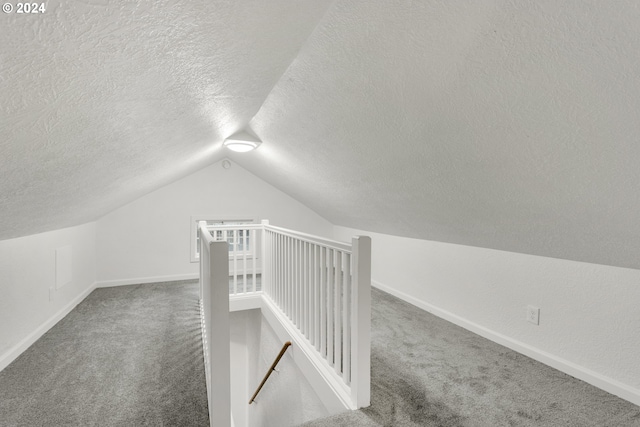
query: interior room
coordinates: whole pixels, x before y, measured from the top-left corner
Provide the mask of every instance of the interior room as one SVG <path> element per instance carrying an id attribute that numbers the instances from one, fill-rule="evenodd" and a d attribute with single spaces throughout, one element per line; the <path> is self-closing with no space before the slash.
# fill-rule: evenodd
<path id="1" fill-rule="evenodd" d="M 372 335 L 372 406 L 316 425 L 640 425 L 640 220 L 640 25 L 640 9 L 635 1 L 420 1 L 287 0 L 118 2 L 109 0 L 49 1 L 32 3 L 5 2 L 0 22 L 0 383 L 11 364 L 93 293 L 135 285 L 198 281 L 200 265 L 195 257 L 198 221 L 268 221 L 273 225 L 349 243 L 355 235 L 371 237 Z M 417 347 L 429 349 L 429 332 L 445 328 L 457 357 L 469 363 L 474 346 L 541 369 L 591 393 L 589 398 L 574 397 L 600 409 L 600 419 L 551 396 L 544 404 L 503 408 L 500 398 L 481 392 L 483 402 L 466 405 L 463 390 L 472 390 L 481 375 L 464 374 L 459 383 L 443 375 L 438 390 L 412 383 L 418 397 L 382 393 L 384 344 L 387 307 L 396 307 L 413 330 L 426 333 Z M 250 145 L 247 152 L 233 151 L 228 143 L 236 138 Z M 393 356 L 418 366 L 421 354 Z M 14 412 L 6 393 L 0 416 Z M 563 424 L 548 414 L 564 405 Z M 549 389 L 541 384 L 530 394 L 543 396 Z M 492 407 L 512 415 L 487 415 Z M 431 327 L 410 323 L 422 317 Z"/>

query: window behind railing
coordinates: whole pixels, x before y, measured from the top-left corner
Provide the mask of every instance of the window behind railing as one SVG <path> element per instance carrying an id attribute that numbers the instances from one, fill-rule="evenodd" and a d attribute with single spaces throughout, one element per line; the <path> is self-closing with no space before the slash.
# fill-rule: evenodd
<path id="1" fill-rule="evenodd" d="M 202 221 L 206 222 L 208 227 L 232 225 L 256 224 L 254 220 L 246 218 L 225 219 L 215 218 L 209 215 L 191 215 L 191 262 L 199 262 L 200 238 L 198 232 L 198 224 Z M 240 229 L 235 239 L 232 230 L 223 231 L 219 230 L 211 232 L 214 239 L 219 241 L 224 240 L 230 243 L 229 252 L 238 252 L 238 256 L 247 251 L 247 256 L 252 256 L 254 249 L 251 245 L 253 244 L 250 234 L 247 230 Z"/>
<path id="2" fill-rule="evenodd" d="M 219 224 L 207 225 L 207 228 L 215 241 L 224 241 L 228 242 L 229 260 L 229 293 L 233 295 L 253 293 L 258 292 L 262 290 L 261 270 L 262 264 L 260 261 L 260 235 L 259 231 L 262 230 L 262 226 L 241 221 L 229 221 L 224 224 Z"/>

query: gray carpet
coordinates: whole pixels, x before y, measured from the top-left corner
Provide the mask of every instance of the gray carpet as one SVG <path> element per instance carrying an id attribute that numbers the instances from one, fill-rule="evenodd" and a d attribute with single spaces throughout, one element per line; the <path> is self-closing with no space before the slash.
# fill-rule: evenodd
<path id="1" fill-rule="evenodd" d="M 197 282 L 191 281 L 97 289 L 17 359 L 0 373 L 0 426 L 209 426 L 202 351 Z"/>
<path id="2" fill-rule="evenodd" d="M 192 281 L 98 289 L 0 374 L 0 426 L 208 426 L 208 417 L 200 331 L 197 282 Z M 307 427 L 332 426 L 581 426 L 640 426 L 640 407 L 634 405 L 480 337 L 380 291 L 374 290 L 372 313 L 372 407 L 306 423 Z"/>
<path id="3" fill-rule="evenodd" d="M 640 426 L 640 407 L 632 404 L 445 321 L 374 288 L 372 302 L 372 405 L 368 408 L 306 423 L 305 427 L 374 426 L 460 426 L 478 427 L 509 426 L 540 426 L 613 427 Z"/>

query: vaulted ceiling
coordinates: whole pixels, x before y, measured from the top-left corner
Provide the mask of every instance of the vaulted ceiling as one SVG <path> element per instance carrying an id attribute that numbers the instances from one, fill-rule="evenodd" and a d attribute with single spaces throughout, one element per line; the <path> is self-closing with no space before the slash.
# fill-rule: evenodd
<path id="1" fill-rule="evenodd" d="M 2 14 L 0 28 L 0 173 L 0 238 L 8 238 L 88 222 L 140 196 L 224 157 L 221 141 L 251 120 L 330 5 L 328 1 L 273 0 L 265 1 L 125 1 L 91 0 L 83 1 L 47 1 L 44 14 Z"/>
<path id="2" fill-rule="evenodd" d="M 392 234 L 640 269 L 640 8 L 635 1 L 397 1 L 379 2 L 348 0 L 312 1 L 112 2 L 95 0 L 75 3 L 49 1 L 44 15 L 4 14 L 0 31 L 0 174 L 0 238 L 8 238 L 90 221 L 158 187 L 227 156 L 337 224 Z M 265 142 L 257 151 L 243 155 L 230 153 L 220 146 L 223 138 L 248 125 Z"/>

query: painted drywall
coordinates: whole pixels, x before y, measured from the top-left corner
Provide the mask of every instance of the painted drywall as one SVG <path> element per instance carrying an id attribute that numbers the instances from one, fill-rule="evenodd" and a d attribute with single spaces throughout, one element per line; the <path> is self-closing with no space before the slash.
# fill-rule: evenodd
<path id="1" fill-rule="evenodd" d="M 0 28 L 0 187 L 0 217 L 13 219 L 0 222 L 0 240 L 92 222 L 106 213 L 223 157 L 222 140 L 248 124 L 333 0 L 264 0 L 220 1 L 157 0 L 150 2 L 49 0 L 41 3 L 46 10 L 26 20 L 27 14 L 3 13 Z"/>
<path id="2" fill-rule="evenodd" d="M 295 349 L 292 345 L 287 351 L 278 364 L 277 371 L 272 374 L 253 404 L 247 408 L 248 425 L 252 427 L 287 426 L 297 426 L 311 420 L 331 415 L 295 361 L 293 355 Z M 244 311 L 251 314 L 247 318 L 247 340 L 248 358 L 250 366 L 248 380 L 248 384 L 251 396 L 263 378 L 281 349 L 284 343 L 259 310 Z"/>
<path id="3" fill-rule="evenodd" d="M 299 425 L 307 421 L 329 415 L 322 402 L 292 357 L 290 348 L 278 365 L 277 370 L 271 376 L 256 399 L 255 403 L 247 404 L 277 355 L 283 344 L 261 313 L 260 309 L 235 311 L 230 313 L 231 363 L 231 407 L 235 425 L 256 427 L 269 426 L 290 426 Z"/>
<path id="4" fill-rule="evenodd" d="M 339 0 L 334 3 L 250 123 L 268 148 L 254 157 L 237 159 L 249 170 L 299 200 L 335 224 L 388 234 L 640 269 L 639 171 L 640 97 L 640 25 L 640 10 L 636 1 L 397 1 Z"/>
<path id="5" fill-rule="evenodd" d="M 387 235 L 342 227 L 336 227 L 335 239 L 346 241 L 359 234 L 372 236 L 372 280 L 374 285 L 466 328 L 640 405 L 640 367 L 638 363 L 640 327 L 640 271 L 636 270 L 543 257 Z M 540 322 L 538 326 L 525 321 L 525 309 L 528 304 L 540 307 Z"/>
<path id="6" fill-rule="evenodd" d="M 250 363 L 250 359 L 257 361 L 259 349 L 259 336 L 253 332 L 260 329 L 260 310 L 230 311 L 230 356 L 231 382 L 230 386 L 231 400 L 231 411 L 236 427 L 248 426 L 248 401 L 253 391 L 249 391 L 249 383 L 250 373 L 255 375 L 256 363 Z"/>
<path id="7" fill-rule="evenodd" d="M 331 236 L 333 225 L 305 206 L 233 163 L 228 170 L 223 167 L 222 162 L 218 162 L 178 181 L 174 182 L 104 216 L 97 223 L 98 279 L 101 285 L 110 285 L 192 277 L 198 274 L 198 263 L 190 263 L 191 225 L 191 216 L 204 214 L 226 218 L 238 218 L 269 219 L 271 224 L 318 235 Z"/>
<path id="8" fill-rule="evenodd" d="M 640 269 L 639 119 L 640 103 L 640 11 L 636 0 L 598 1 L 464 1 L 262 0 L 189 2 L 184 0 L 140 2 L 50 0 L 35 22 L 21 14 L 4 14 L 0 32 L 0 218 L 0 239 L 92 221 L 106 213 L 222 157 L 221 140 L 248 124 L 265 143 L 253 156 L 233 156 L 248 170 L 310 207 L 332 223 L 397 235 Z"/>
<path id="9" fill-rule="evenodd" d="M 73 308 L 96 286 L 96 235 L 94 222 L 83 225 L 19 238 L 0 241 L 0 369 L 2 369 Z M 56 252 L 57 248 L 64 248 L 70 258 L 64 267 L 67 281 L 62 287 L 56 288 Z"/>

